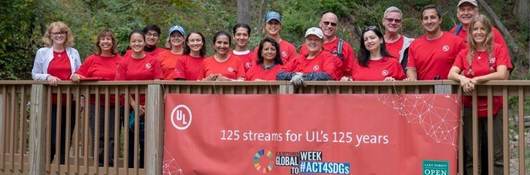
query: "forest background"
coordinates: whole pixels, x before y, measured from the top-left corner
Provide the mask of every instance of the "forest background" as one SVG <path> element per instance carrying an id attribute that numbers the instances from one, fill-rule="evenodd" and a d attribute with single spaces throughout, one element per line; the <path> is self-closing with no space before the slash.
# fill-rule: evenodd
<path id="1" fill-rule="evenodd" d="M 184 26 L 186 32 L 199 31 L 206 35 L 208 49 L 210 54 L 212 43 L 211 38 L 214 33 L 222 30 L 230 32 L 233 25 L 239 21 L 249 23 L 252 28 L 250 43 L 251 48 L 255 47 L 263 36 L 264 14 L 271 9 L 279 11 L 283 16 L 281 34 L 283 38 L 299 46 L 303 40 L 303 34 L 307 28 L 318 25 L 321 13 L 325 11 L 334 11 L 339 17 L 339 23 L 338 34 L 358 50 L 359 44 L 359 30 L 365 26 L 375 25 L 381 27 L 381 21 L 384 10 L 390 6 L 397 6 L 403 10 L 403 34 L 412 37 L 417 37 L 423 33 L 420 23 L 420 9 L 427 4 L 436 4 L 441 7 L 443 18 L 442 30 L 448 30 L 457 22 L 456 15 L 456 5 L 459 0 L 275 0 L 123 0 L 1 0 L 0 5 L 0 79 L 4 80 L 15 79 L 31 79 L 31 70 L 37 48 L 43 47 L 42 38 L 48 24 L 54 21 L 64 21 L 69 25 L 75 36 L 75 48 L 79 50 L 82 59 L 88 56 L 94 51 L 96 36 L 103 28 L 109 28 L 115 32 L 118 40 L 118 50 L 123 53 L 128 44 L 128 34 L 134 29 L 139 29 L 148 24 L 158 24 L 162 29 L 161 42 L 158 46 L 162 46 L 168 35 L 167 29 L 176 24 Z M 511 79 L 526 79 L 530 77 L 529 71 L 530 53 L 530 23 L 529 10 L 530 6 L 528 0 L 479 0 L 481 13 L 490 17 L 505 36 L 511 50 L 512 58 L 515 68 L 511 75 Z"/>

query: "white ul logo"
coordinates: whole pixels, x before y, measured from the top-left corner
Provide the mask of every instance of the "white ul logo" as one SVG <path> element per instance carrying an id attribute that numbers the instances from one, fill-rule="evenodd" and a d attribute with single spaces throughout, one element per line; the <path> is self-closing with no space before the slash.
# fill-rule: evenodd
<path id="1" fill-rule="evenodd" d="M 185 105 L 178 105 L 172 110 L 171 115 L 171 122 L 174 127 L 178 130 L 184 130 L 188 128 L 191 124 L 192 120 L 192 113 L 189 107 Z"/>

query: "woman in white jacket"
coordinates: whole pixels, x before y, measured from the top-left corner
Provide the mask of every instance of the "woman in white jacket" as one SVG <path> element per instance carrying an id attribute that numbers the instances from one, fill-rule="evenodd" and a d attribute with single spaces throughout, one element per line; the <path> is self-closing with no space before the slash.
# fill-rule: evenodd
<path id="1" fill-rule="evenodd" d="M 72 75 L 77 71 L 81 63 L 79 54 L 77 50 L 72 48 L 74 39 L 73 35 L 69 27 L 65 23 L 58 21 L 60 22 L 54 22 L 49 25 L 43 38 L 43 41 L 46 46 L 38 50 L 36 54 L 32 71 L 32 76 L 33 80 L 44 80 L 48 81 L 50 85 L 56 85 L 58 81 L 70 80 Z M 54 159 L 57 142 L 56 129 L 59 124 L 57 121 L 58 107 L 61 112 L 61 121 L 60 126 L 61 130 L 60 141 L 60 150 L 59 159 L 62 165 L 65 160 L 65 152 L 66 134 L 71 135 L 75 125 L 75 106 L 73 102 L 71 107 L 70 105 L 71 117 L 70 133 L 66 133 L 66 119 L 67 113 L 66 98 L 66 94 L 62 94 L 61 106 L 58 106 L 56 94 L 53 94 L 51 98 L 52 102 L 51 115 L 51 143 L 50 162 Z"/>

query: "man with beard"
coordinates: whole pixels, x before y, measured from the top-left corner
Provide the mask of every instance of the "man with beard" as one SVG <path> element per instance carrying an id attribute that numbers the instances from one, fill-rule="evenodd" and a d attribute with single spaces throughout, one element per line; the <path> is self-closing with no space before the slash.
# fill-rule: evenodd
<path id="1" fill-rule="evenodd" d="M 427 5 L 422 10 L 422 24 L 425 34 L 416 39 L 410 46 L 408 56 L 407 71 L 407 80 L 436 80 L 447 79 L 449 71 L 458 53 L 466 47 L 462 39 L 450 33 L 442 31 L 440 26 L 442 22 L 442 18 L 439 9 L 434 5 Z"/>

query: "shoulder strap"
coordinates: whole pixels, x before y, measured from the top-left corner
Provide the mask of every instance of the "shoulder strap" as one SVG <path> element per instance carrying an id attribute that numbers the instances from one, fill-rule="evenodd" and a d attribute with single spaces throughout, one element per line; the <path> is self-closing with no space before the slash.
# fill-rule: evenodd
<path id="1" fill-rule="evenodd" d="M 343 50 L 344 40 L 340 39 L 339 40 L 337 48 L 337 55 L 339 58 L 339 59 L 343 60 L 344 58 Z"/>
<path id="2" fill-rule="evenodd" d="M 399 53 L 400 53 L 399 59 L 399 63 L 400 62 L 402 63 L 404 59 L 406 59 L 405 57 L 407 56 L 406 51 L 407 50 L 414 39 L 406 37 L 407 36 L 402 35 L 403 39 L 403 44 L 401 49 Z"/>
<path id="3" fill-rule="evenodd" d="M 463 29 L 463 25 L 461 23 L 457 24 L 457 25 L 455 29 L 454 34 L 458 36 L 462 29 Z"/>

